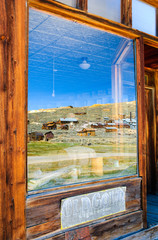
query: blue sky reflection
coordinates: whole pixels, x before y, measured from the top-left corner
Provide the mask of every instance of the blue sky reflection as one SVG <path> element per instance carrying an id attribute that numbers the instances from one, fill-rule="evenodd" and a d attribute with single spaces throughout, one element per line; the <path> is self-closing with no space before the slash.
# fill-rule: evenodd
<path id="1" fill-rule="evenodd" d="M 133 41 L 122 37 L 73 22 L 51 15 L 50 15 L 30 9 L 29 32 L 29 66 L 28 101 L 28 110 L 34 110 L 52 108 L 64 106 L 75 106 L 73 107 L 89 106 L 95 104 L 102 104 L 125 101 L 135 101 L 134 57 Z M 117 87 L 121 88 L 121 95 L 117 100 L 113 93 L 114 92 L 114 77 L 115 81 L 119 81 Z M 90 64 L 90 68 L 86 70 L 81 69 L 79 66 L 81 63 L 83 58 L 86 58 L 88 63 Z M 121 77 L 117 80 L 113 70 L 114 63 L 120 67 Z M 128 49 L 120 56 L 123 56 L 121 60 L 116 60 L 118 57 L 120 49 L 123 46 Z M 51 97 L 54 89 L 55 96 Z"/>

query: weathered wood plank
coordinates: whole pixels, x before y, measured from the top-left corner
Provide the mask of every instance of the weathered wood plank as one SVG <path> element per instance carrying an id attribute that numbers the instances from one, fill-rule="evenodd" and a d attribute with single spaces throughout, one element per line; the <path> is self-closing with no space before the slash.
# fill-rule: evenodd
<path id="1" fill-rule="evenodd" d="M 105 240 L 114 239 L 122 235 L 124 235 L 128 233 L 134 232 L 143 228 L 142 219 L 142 211 L 136 211 L 138 212 L 131 213 L 121 216 L 105 221 L 96 224 L 92 223 L 88 225 L 86 228 L 89 228 L 89 231 L 86 231 L 86 233 L 90 232 L 90 237 L 88 233 L 85 235 L 85 227 L 70 229 L 71 230 L 60 231 L 56 231 L 58 232 L 48 234 L 44 236 L 46 239 L 53 240 L 64 240 L 66 236 L 71 236 L 72 238 L 70 239 L 74 240 L 79 238 L 76 238 L 80 235 L 80 236 L 87 236 L 84 238 L 81 237 L 80 239 L 91 240 L 89 239 L 101 240 Z M 80 234 L 78 234 L 79 231 Z"/>
<path id="2" fill-rule="evenodd" d="M 61 199 L 73 196 L 85 194 L 92 192 L 113 188 L 121 186 L 126 186 L 126 211 L 124 214 L 129 212 L 136 211 L 141 209 L 141 178 L 135 178 L 133 179 L 123 180 L 121 181 L 111 182 L 104 184 L 96 184 L 96 186 L 77 188 L 79 189 L 67 189 L 63 192 L 60 192 L 56 194 L 52 192 L 51 194 L 46 194 L 38 196 L 32 196 L 27 199 L 27 207 L 26 211 L 27 221 L 27 226 L 28 228 L 27 233 L 28 237 L 37 236 L 58 230 L 60 230 L 61 226 L 60 219 L 60 209 Z M 117 217 L 123 213 L 118 213 L 112 216 L 103 217 L 104 221 L 112 217 Z M 103 220 L 92 221 L 95 223 L 99 221 L 103 221 Z"/>
<path id="3" fill-rule="evenodd" d="M 41 200 L 41 206 L 36 205 L 33 207 L 26 210 L 27 218 L 27 225 L 28 227 L 44 223 L 54 221 L 54 230 L 58 229 L 60 226 L 60 211 L 59 213 L 60 206 L 59 202 L 55 201 L 52 202 L 50 198 L 49 201 L 48 200 L 46 204 L 46 202 Z M 44 203 L 43 205 L 42 202 Z"/>
<path id="4" fill-rule="evenodd" d="M 124 186 L 128 187 L 127 188 L 126 193 L 126 201 L 132 200 L 131 199 L 131 198 L 135 199 L 140 197 L 140 190 L 141 178 L 126 178 L 128 179 L 112 181 L 100 184 L 94 184 L 90 186 L 82 186 L 82 188 L 73 188 L 65 189 L 65 191 L 53 192 L 53 191 L 49 193 L 49 192 L 43 194 L 39 194 L 28 197 L 26 203 L 27 209 L 44 205 L 56 203 L 56 200 L 59 201 L 64 198 L 78 195 L 85 194 L 92 192 L 99 191 L 115 187 Z"/>
<path id="5" fill-rule="evenodd" d="M 0 116 L 0 121 L 3 131 L 3 135 L 1 139 L 2 142 L 1 147 L 2 153 L 0 163 L 0 168 L 2 172 L 3 181 L 0 181 L 0 185 L 3 184 L 1 199 L 1 208 L 3 212 L 3 218 L 5 219 L 2 224 L 0 223 L 4 239 L 25 239 L 25 198 L 26 190 L 25 183 L 26 147 L 26 120 L 26 97 L 25 89 L 26 79 L 25 75 L 26 73 L 26 18 L 26 4 L 25 0 L 20 1 L 16 0 L 15 1 L 9 0 L 7 1 L 3 0 L 1 1 L 0 12 L 3 20 L 2 21 L 5 32 L 1 36 L 2 41 L 0 42 L 1 66 L 2 79 L 1 94 L 3 100 L 2 113 Z M 6 96 L 6 100 L 4 96 L 4 92 Z"/>
<path id="6" fill-rule="evenodd" d="M 31 239 L 35 239 L 42 236 L 52 232 L 53 230 L 55 233 L 55 227 L 58 231 L 59 227 L 58 221 L 56 224 L 56 220 L 52 220 L 54 221 L 47 222 L 43 224 L 37 225 L 27 229 L 27 238 L 28 240 Z"/>
<path id="7" fill-rule="evenodd" d="M 94 239 L 99 240 L 105 240 L 114 239 L 118 237 L 126 234 L 132 232 L 137 231 L 143 228 L 142 219 L 142 211 L 137 212 L 124 215 L 114 219 L 109 220 L 104 223 L 99 224 L 95 226 L 90 226 L 90 232 Z"/>
<path id="8" fill-rule="evenodd" d="M 121 239 L 127 240 L 131 240 L 135 239 L 140 240 L 154 240 L 158 239 L 158 225 L 156 226 L 155 226 L 151 228 L 141 231 L 128 237 L 123 238 Z"/>
<path id="9" fill-rule="evenodd" d="M 147 227 L 146 211 L 147 207 L 147 203 L 146 196 L 147 192 L 146 173 L 146 132 L 142 130 L 144 129 L 145 131 L 146 127 L 145 110 L 145 89 L 144 62 L 144 46 L 143 39 L 142 37 L 138 39 L 136 39 L 136 53 L 137 59 L 136 63 L 137 75 L 137 96 L 138 116 L 138 138 L 139 158 L 139 175 L 142 176 L 142 205 L 143 211 L 144 227 Z"/>

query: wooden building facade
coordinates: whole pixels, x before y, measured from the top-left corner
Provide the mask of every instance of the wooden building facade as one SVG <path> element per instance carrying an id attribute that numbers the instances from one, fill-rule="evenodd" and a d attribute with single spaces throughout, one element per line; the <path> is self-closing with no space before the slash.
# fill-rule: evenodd
<path id="1" fill-rule="evenodd" d="M 92 129 L 87 129 L 86 128 L 82 129 L 80 132 L 79 130 L 77 134 L 80 136 L 95 136 L 95 129 L 90 128 Z"/>
<path id="2" fill-rule="evenodd" d="M 158 170 L 156 166 L 158 157 L 157 147 L 158 141 L 157 127 L 158 121 L 158 38 L 156 37 L 132 28 L 132 0 L 121 0 L 121 23 L 114 22 L 87 12 L 87 0 L 77 0 L 77 9 L 52 0 L 6 0 L 1 0 L 0 5 L 0 11 L 1 15 L 0 24 L 0 72 L 1 76 L 0 85 L 0 125 L 1 129 L 0 134 L 0 239 L 56 239 L 61 240 L 68 239 L 113 239 L 142 229 L 147 227 L 147 192 L 154 193 L 158 190 Z M 138 119 L 138 174 L 132 176 L 128 176 L 117 178 L 111 180 L 105 179 L 53 188 L 39 191 L 27 192 L 27 164 L 27 96 L 28 86 L 27 82 L 28 76 L 28 11 L 29 7 L 83 24 L 135 40 L 136 54 L 137 103 Z M 105 190 L 109 191 L 116 188 L 122 189 L 126 188 L 125 199 L 125 209 L 119 212 L 70 227 L 62 228 L 61 223 L 61 203 L 63 199 L 86 194 L 90 194 Z M 158 0 L 143 0 L 147 3 L 158 8 Z M 151 114 L 151 100 L 155 103 L 152 106 L 154 114 Z M 146 230 L 147 235 L 150 230 Z M 152 99 L 154 95 L 154 102 Z M 151 231 L 158 231 L 158 229 Z"/>

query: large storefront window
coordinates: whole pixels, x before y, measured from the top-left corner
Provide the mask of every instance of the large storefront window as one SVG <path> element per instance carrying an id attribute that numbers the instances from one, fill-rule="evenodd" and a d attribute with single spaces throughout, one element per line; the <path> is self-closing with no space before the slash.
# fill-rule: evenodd
<path id="1" fill-rule="evenodd" d="M 137 127 L 136 104 L 135 74 L 134 51 L 134 44 L 133 40 L 99 30 L 55 16 L 40 12 L 36 10 L 30 9 L 29 24 L 29 69 L 28 77 L 29 81 L 28 86 L 28 190 L 39 189 L 101 179 L 119 177 L 136 174 L 137 172 Z"/>

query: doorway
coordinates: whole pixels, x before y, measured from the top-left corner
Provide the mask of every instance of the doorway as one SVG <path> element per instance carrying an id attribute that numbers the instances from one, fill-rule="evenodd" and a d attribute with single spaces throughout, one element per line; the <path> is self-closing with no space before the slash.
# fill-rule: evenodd
<path id="1" fill-rule="evenodd" d="M 147 223 L 148 227 L 150 227 L 158 224 L 158 201 L 157 182 L 157 171 L 156 150 L 156 127 L 157 129 L 156 122 L 156 83 L 155 85 L 156 78 L 155 71 L 149 70 L 145 72 L 145 96 L 146 118 L 146 161 L 147 183 Z"/>
<path id="2" fill-rule="evenodd" d="M 146 116 L 146 151 L 147 179 L 147 193 L 150 194 L 156 194 L 156 146 L 156 119 L 155 92 L 155 73 L 151 71 L 146 71 L 145 74 L 145 96 Z"/>

